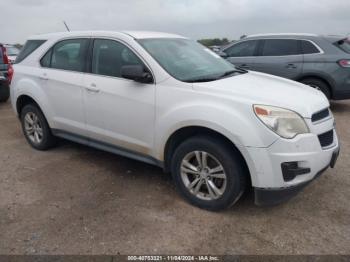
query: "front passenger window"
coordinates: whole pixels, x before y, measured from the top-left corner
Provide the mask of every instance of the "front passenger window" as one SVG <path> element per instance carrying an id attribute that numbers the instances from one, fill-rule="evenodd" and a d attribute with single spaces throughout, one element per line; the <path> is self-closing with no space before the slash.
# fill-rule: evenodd
<path id="1" fill-rule="evenodd" d="M 247 57 L 254 56 L 256 48 L 257 48 L 258 42 L 257 40 L 252 40 L 248 41 L 245 41 L 234 45 L 223 51 L 230 57 Z"/>
<path id="2" fill-rule="evenodd" d="M 102 75 L 116 77 L 121 77 L 121 70 L 122 66 L 131 65 L 140 65 L 145 66 L 142 62 L 129 48 L 122 44 L 118 42 L 113 40 L 101 39 L 95 39 L 93 47 L 92 73 Z"/>

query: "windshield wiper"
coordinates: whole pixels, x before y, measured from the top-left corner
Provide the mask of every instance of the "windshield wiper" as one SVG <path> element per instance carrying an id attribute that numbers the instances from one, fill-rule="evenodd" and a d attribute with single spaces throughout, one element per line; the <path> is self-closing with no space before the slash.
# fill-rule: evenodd
<path id="1" fill-rule="evenodd" d="M 201 78 L 196 78 L 185 80 L 183 81 L 186 82 L 190 83 L 201 82 L 209 82 L 217 80 L 219 78 L 207 77 L 199 77 Z"/>
<path id="2" fill-rule="evenodd" d="M 224 73 L 216 77 L 201 77 L 184 80 L 186 82 L 192 83 L 197 82 L 206 82 L 215 81 L 223 78 L 228 77 L 234 74 L 241 74 L 248 73 L 248 71 L 243 69 L 236 69 L 238 68 L 231 70 L 227 71 Z"/>
<path id="3" fill-rule="evenodd" d="M 227 77 L 237 73 L 239 74 L 243 74 L 248 73 L 248 71 L 240 68 L 238 69 L 236 69 L 227 71 L 218 78 L 219 79 Z"/>

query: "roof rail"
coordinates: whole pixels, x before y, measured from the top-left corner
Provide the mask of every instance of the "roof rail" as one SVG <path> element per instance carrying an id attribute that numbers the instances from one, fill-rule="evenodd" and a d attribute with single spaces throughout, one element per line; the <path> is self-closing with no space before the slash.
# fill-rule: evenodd
<path id="1" fill-rule="evenodd" d="M 317 34 L 303 33 L 265 33 L 263 34 L 256 34 L 248 35 L 247 38 L 253 37 L 270 36 L 318 36 Z"/>

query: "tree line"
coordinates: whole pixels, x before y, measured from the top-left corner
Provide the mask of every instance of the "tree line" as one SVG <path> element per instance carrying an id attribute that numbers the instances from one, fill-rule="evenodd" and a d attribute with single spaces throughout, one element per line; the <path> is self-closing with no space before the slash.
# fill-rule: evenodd
<path id="1" fill-rule="evenodd" d="M 227 38 L 213 38 L 211 39 L 202 39 L 198 40 L 198 42 L 205 46 L 209 47 L 212 46 L 221 46 L 229 44 L 232 41 Z"/>

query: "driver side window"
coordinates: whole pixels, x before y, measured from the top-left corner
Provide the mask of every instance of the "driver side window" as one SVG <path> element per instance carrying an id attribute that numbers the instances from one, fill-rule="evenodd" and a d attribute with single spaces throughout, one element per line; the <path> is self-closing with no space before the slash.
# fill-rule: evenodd
<path id="1" fill-rule="evenodd" d="M 140 65 L 144 66 L 143 62 L 126 46 L 118 42 L 113 40 L 101 39 L 96 39 L 93 46 L 92 69 L 92 73 L 100 75 L 110 76 L 115 77 L 121 77 L 121 70 L 122 66 L 131 65 Z"/>
<path id="2" fill-rule="evenodd" d="M 229 57 L 247 57 L 254 56 L 258 45 L 258 41 L 256 40 L 249 40 L 251 41 L 246 41 L 239 43 L 235 44 L 224 51 Z"/>

